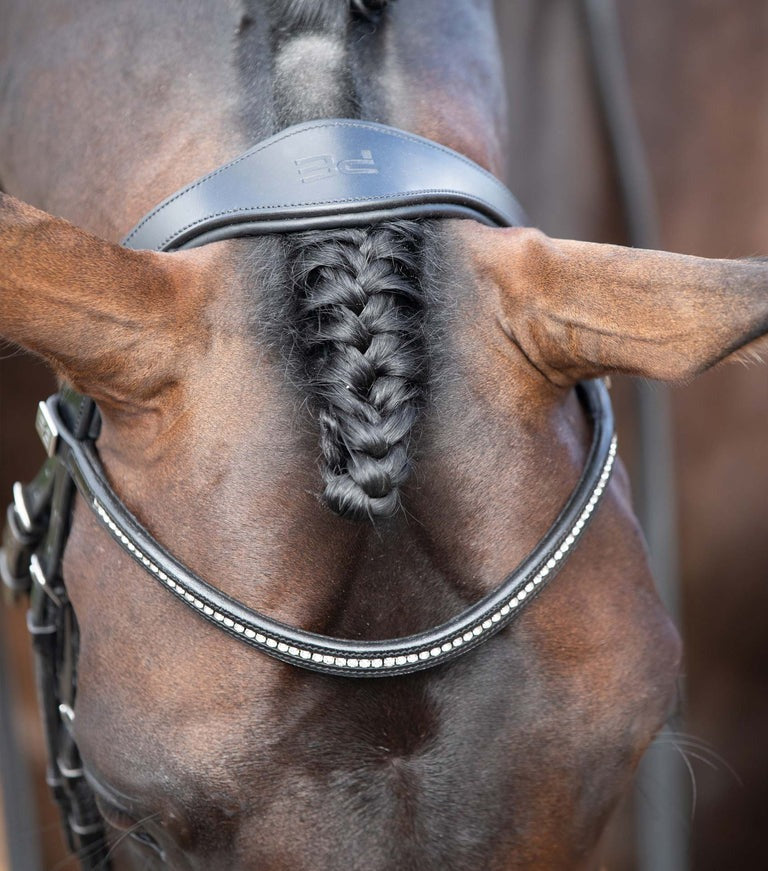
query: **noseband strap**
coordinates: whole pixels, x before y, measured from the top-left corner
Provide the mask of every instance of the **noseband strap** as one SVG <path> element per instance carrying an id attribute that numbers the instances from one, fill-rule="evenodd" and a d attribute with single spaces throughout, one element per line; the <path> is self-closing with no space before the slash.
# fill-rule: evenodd
<path id="1" fill-rule="evenodd" d="M 227 595 L 183 565 L 150 534 L 129 511 L 108 483 L 91 438 L 76 438 L 60 412 L 61 398 L 57 395 L 42 403 L 37 421 L 40 437 L 65 465 L 80 494 L 119 546 L 159 583 L 199 615 L 232 636 L 273 657 L 306 669 L 354 677 L 390 676 L 426 669 L 453 659 L 479 645 L 506 626 L 557 572 L 582 536 L 607 485 L 615 457 L 612 414 L 606 388 L 600 380 L 579 385 L 582 398 L 593 421 L 593 442 L 581 478 L 555 521 L 531 554 L 492 592 L 448 622 L 416 635 L 380 641 L 360 642 L 320 635 L 275 621 Z"/>

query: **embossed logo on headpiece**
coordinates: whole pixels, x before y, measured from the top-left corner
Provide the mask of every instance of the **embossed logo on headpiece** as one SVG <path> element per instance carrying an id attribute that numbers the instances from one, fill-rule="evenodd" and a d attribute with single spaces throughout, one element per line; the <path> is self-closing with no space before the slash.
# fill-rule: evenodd
<path id="1" fill-rule="evenodd" d="M 379 174 L 379 170 L 373 158 L 372 151 L 363 148 L 360 152 L 361 157 L 357 158 L 337 160 L 333 155 L 326 154 L 298 159 L 294 161 L 300 178 L 303 183 L 319 181 L 340 174 Z"/>

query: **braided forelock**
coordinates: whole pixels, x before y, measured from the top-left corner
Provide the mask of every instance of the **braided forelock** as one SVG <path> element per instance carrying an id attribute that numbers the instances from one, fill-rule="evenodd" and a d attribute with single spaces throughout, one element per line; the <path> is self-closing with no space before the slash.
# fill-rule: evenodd
<path id="1" fill-rule="evenodd" d="M 323 457 L 324 500 L 336 513 L 357 518 L 393 515 L 400 505 L 399 489 L 409 476 L 410 466 L 408 446 L 423 394 L 426 355 L 422 335 L 423 301 L 420 286 L 420 258 L 424 226 L 415 222 L 392 222 L 371 228 L 299 234 L 288 238 L 295 290 L 300 300 L 299 333 L 303 352 L 305 377 L 320 426 L 320 441 Z"/>

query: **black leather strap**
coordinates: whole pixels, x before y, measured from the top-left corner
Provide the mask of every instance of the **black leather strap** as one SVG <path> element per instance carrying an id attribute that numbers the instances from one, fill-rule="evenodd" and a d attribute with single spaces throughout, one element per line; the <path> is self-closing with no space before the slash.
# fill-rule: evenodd
<path id="1" fill-rule="evenodd" d="M 77 685 L 78 628 L 61 573 L 62 559 L 68 535 L 75 490 L 69 471 L 57 453 L 57 442 L 45 419 L 38 427 L 43 434 L 49 458 L 31 484 L 14 486 L 14 501 L 9 510 L 0 569 L 3 581 L 16 593 L 29 594 L 27 626 L 33 641 L 41 712 L 48 755 L 46 778 L 61 812 L 63 826 L 70 849 L 80 856 L 82 868 L 88 871 L 111 868 L 103 821 L 84 777 L 73 734 L 74 702 Z M 58 423 L 77 439 L 88 439 L 95 410 L 94 401 L 64 389 L 58 407 L 62 416 Z"/>
<path id="2" fill-rule="evenodd" d="M 293 126 L 256 145 L 244 154 L 170 196 L 144 217 L 122 242 L 132 249 L 172 250 L 245 235 L 334 227 L 365 225 L 401 217 L 469 217 L 491 225 L 514 226 L 526 224 L 524 212 L 512 194 L 494 176 L 461 154 L 424 138 L 374 122 L 341 119 L 315 121 Z"/>
<path id="3" fill-rule="evenodd" d="M 318 671 L 355 677 L 388 676 L 421 670 L 446 662 L 479 645 L 507 625 L 556 573 L 582 535 L 606 487 L 615 456 L 612 410 L 605 386 L 599 381 L 586 382 L 579 388 L 594 424 L 593 441 L 584 471 L 576 487 L 557 518 L 530 556 L 493 591 L 454 619 L 428 631 L 407 637 L 380 641 L 358 642 L 316 634 L 277 622 L 226 595 L 191 571 L 155 540 L 123 504 L 108 482 L 91 439 L 76 437 L 65 422 L 57 395 L 47 400 L 45 419 L 55 432 L 55 449 L 82 496 L 120 546 L 162 585 L 201 616 L 242 641 L 290 664 Z"/>

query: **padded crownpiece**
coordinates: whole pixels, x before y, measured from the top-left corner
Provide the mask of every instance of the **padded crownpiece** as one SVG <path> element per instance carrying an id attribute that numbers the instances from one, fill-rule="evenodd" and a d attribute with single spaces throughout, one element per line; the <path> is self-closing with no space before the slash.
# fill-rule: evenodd
<path id="1" fill-rule="evenodd" d="M 342 119 L 313 121 L 288 128 L 249 149 L 245 153 L 165 199 L 136 225 L 122 242 L 129 248 L 161 251 L 201 245 L 226 238 L 332 227 L 359 226 L 400 218 L 427 217 L 465 217 L 496 226 L 519 226 L 527 223 L 523 210 L 509 190 L 493 175 L 459 153 L 416 135 L 373 122 Z"/>

